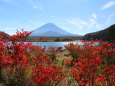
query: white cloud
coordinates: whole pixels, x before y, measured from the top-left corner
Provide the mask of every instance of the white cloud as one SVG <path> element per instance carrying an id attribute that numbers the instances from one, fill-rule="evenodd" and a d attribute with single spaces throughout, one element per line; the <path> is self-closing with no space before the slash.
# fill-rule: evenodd
<path id="1" fill-rule="evenodd" d="M 43 7 L 39 6 L 39 9 L 41 10 L 45 9 Z"/>
<path id="2" fill-rule="evenodd" d="M 77 27 L 79 29 L 91 29 L 95 28 L 99 29 L 103 26 L 97 22 L 94 18 L 89 19 L 88 21 L 78 18 L 73 18 L 75 19 L 71 19 L 67 20 L 68 23 L 73 25 Z"/>
<path id="3" fill-rule="evenodd" d="M 73 19 L 67 20 L 70 24 L 73 24 L 81 27 L 83 25 L 88 25 L 86 24 L 88 23 L 83 20 L 79 18 L 75 18 L 77 19 L 74 18 Z"/>
<path id="4" fill-rule="evenodd" d="M 93 24 L 97 24 L 97 23 L 94 19 L 90 19 L 90 22 Z"/>
<path id="5" fill-rule="evenodd" d="M 35 9 L 43 10 L 44 8 L 45 7 L 41 6 L 42 5 L 37 2 L 32 1 L 34 0 L 27 0 L 28 3 Z"/>
<path id="6" fill-rule="evenodd" d="M 101 28 L 102 26 L 102 25 L 98 23 L 95 19 L 90 19 L 89 26 L 93 26 L 89 28 L 91 28 L 95 27 L 96 28 Z"/>
<path id="7" fill-rule="evenodd" d="M 102 10 L 112 7 L 114 4 L 115 6 L 115 1 L 112 1 L 107 3 L 100 9 Z"/>
<path id="8" fill-rule="evenodd" d="M 39 5 L 34 5 L 33 8 L 37 8 L 41 10 L 45 9 L 41 6 Z"/>
<path id="9" fill-rule="evenodd" d="M 35 5 L 34 7 L 33 5 L 33 8 L 37 8 L 39 7 Z"/>
<path id="10" fill-rule="evenodd" d="M 95 19 L 97 19 L 97 15 L 94 13 L 92 13 L 92 17 Z"/>
<path id="11" fill-rule="evenodd" d="M 81 29 L 84 27 L 82 25 L 78 27 Z"/>
<path id="12" fill-rule="evenodd" d="M 67 20 L 68 23 L 72 24 L 77 27 L 77 28 L 82 29 L 88 26 L 88 23 L 85 21 L 79 18 L 75 18 Z"/>
<path id="13" fill-rule="evenodd" d="M 96 28 L 101 28 L 103 26 L 99 24 L 98 25 L 97 23 Z"/>
<path id="14" fill-rule="evenodd" d="M 106 25 L 110 23 L 113 16 L 113 14 L 110 14 L 108 17 L 108 18 L 105 22 Z"/>

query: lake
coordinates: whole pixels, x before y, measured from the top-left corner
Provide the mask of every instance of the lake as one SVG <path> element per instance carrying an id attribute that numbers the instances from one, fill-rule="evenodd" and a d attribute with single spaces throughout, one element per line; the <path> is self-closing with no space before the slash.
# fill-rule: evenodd
<path id="1" fill-rule="evenodd" d="M 62 47 L 64 50 L 64 45 L 66 45 L 70 43 L 75 43 L 82 44 L 78 39 L 77 41 L 73 41 L 65 42 L 32 42 L 33 45 L 44 47 L 45 45 L 46 47 L 47 48 L 52 46 L 53 47 Z"/>

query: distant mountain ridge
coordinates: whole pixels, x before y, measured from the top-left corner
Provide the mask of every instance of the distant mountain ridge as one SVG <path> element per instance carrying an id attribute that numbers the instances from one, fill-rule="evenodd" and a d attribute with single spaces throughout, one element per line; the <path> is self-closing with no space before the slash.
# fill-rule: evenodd
<path id="1" fill-rule="evenodd" d="M 0 31 L 0 38 L 2 35 L 3 39 L 9 39 L 8 35 L 9 36 L 7 33 Z"/>
<path id="2" fill-rule="evenodd" d="M 111 41 L 115 41 L 115 24 L 114 24 L 109 27 L 103 30 L 92 33 L 89 33 L 83 36 L 83 40 L 90 40 L 92 37 L 95 41 L 97 39 L 98 40 Z"/>
<path id="3" fill-rule="evenodd" d="M 80 35 L 73 34 L 66 31 L 65 31 L 59 27 L 52 23 L 48 23 L 34 30 L 32 34 L 31 33 L 30 37 L 34 37 L 32 36 L 37 37 L 69 37 L 67 36 L 72 37 L 78 36 Z"/>

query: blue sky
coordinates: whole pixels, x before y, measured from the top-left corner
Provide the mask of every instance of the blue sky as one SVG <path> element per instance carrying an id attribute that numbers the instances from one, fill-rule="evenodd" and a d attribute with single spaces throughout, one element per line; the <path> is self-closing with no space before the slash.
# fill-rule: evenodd
<path id="1" fill-rule="evenodd" d="M 18 30 L 19 30 L 23 28 L 25 30 L 30 31 L 35 29 L 47 23 L 53 23 L 65 30 L 72 33 L 77 34 L 83 35 L 87 33 L 98 31 L 106 28 L 113 24 L 115 24 L 115 0 L 0 0 L 0 30 L 3 31 L 4 31 L 10 34 L 14 34 L 18 28 Z"/>

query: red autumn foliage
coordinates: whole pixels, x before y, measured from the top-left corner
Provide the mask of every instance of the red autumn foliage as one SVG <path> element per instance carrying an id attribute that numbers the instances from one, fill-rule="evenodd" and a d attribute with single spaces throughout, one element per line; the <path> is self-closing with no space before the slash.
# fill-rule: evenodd
<path id="1" fill-rule="evenodd" d="M 2 77 L 2 70 L 3 68 L 7 68 L 13 73 L 12 75 L 16 76 L 17 73 L 17 76 L 21 78 L 22 77 L 21 74 L 28 70 L 32 69 L 32 71 L 31 75 L 33 80 L 35 84 L 42 84 L 51 82 L 52 80 L 57 81 L 61 80 L 63 78 L 63 74 L 61 72 L 61 68 L 58 67 L 52 64 L 50 60 L 45 52 L 45 48 L 42 48 L 38 46 L 35 46 L 30 43 L 24 43 L 23 39 L 27 38 L 31 33 L 32 32 L 29 32 L 22 30 L 22 32 L 17 31 L 16 34 L 17 35 L 9 36 L 10 41 L 5 39 L 2 39 L 2 36 L 0 36 L 1 37 L 0 42 L 0 77 Z M 16 85 L 21 85 L 23 81 L 18 78 L 15 78 L 17 81 Z"/>
<path id="2" fill-rule="evenodd" d="M 11 83 L 11 82 L 16 85 L 13 85 L 16 86 L 24 86 L 24 82 L 25 84 L 29 83 L 28 86 L 33 82 L 33 84 L 42 85 L 40 86 L 47 85 L 51 86 L 52 84 L 52 82 L 57 83 L 61 82 L 64 78 L 65 77 L 63 73 L 62 72 L 63 69 L 52 62 L 52 61 L 49 54 L 51 54 L 53 59 L 57 57 L 55 56 L 61 49 L 61 47 L 57 48 L 58 49 L 52 48 L 49 49 L 50 53 L 49 53 L 45 51 L 45 47 L 43 48 L 39 46 L 35 46 L 30 43 L 25 43 L 24 40 L 32 33 L 22 30 L 22 32 L 17 31 L 16 35 L 10 36 L 8 36 L 10 40 L 4 39 L 2 33 L 0 36 L 0 82 L 2 82 L 2 80 L 8 85 L 9 85 L 13 86 Z M 114 86 L 115 84 L 115 65 L 113 60 L 115 57 L 115 44 L 106 42 L 98 41 L 96 41 L 96 42 L 92 40 L 89 42 L 82 41 L 83 44 L 82 45 L 76 44 L 70 44 L 65 46 L 68 51 L 69 51 L 71 56 L 73 57 L 73 62 L 72 60 L 73 66 L 70 66 L 72 67 L 67 66 L 65 67 L 69 67 L 71 70 L 69 77 L 72 75 L 72 78 L 76 81 L 78 86 Z M 3 68 L 4 69 L 10 72 L 9 73 L 8 79 L 4 78 L 2 72 Z M 70 60 L 66 60 L 65 63 L 65 65 L 70 65 L 71 61 Z M 30 75 L 29 78 L 31 79 L 25 79 L 28 75 Z M 100 44 L 96 45 L 96 43 L 97 42 Z M 26 76 L 25 74 L 26 71 Z"/>
<path id="3" fill-rule="evenodd" d="M 113 77 L 115 74 L 115 66 L 112 62 L 112 59 L 115 58 L 114 56 L 115 54 L 115 45 L 111 43 L 109 44 L 108 42 L 96 41 L 100 44 L 96 46 L 94 46 L 94 43 L 96 42 L 92 41 L 88 43 L 84 42 L 82 43 L 84 43 L 82 48 L 82 52 L 80 53 L 75 53 L 80 55 L 78 56 L 82 56 L 82 59 L 81 57 L 75 58 L 79 61 L 74 61 L 73 64 L 74 62 L 74 66 L 71 71 L 71 72 L 73 75 L 75 79 L 80 86 L 86 86 L 86 85 L 91 86 L 98 86 L 96 85 L 103 86 L 101 85 L 106 86 L 113 86 L 115 85 L 114 81 L 115 79 Z M 76 46 L 75 44 L 74 46 Z M 82 85 L 81 84 L 82 82 Z"/>

